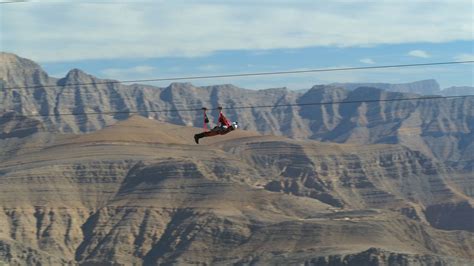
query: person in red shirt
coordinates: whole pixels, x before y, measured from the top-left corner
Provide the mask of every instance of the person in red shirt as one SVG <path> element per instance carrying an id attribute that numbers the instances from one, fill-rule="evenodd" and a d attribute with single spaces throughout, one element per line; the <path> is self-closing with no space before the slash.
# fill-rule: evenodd
<path id="1" fill-rule="evenodd" d="M 199 141 L 201 138 L 214 136 L 219 135 L 224 135 L 238 128 L 238 122 L 232 122 L 232 123 L 223 115 L 222 111 L 220 111 L 219 117 L 218 120 L 218 125 L 213 128 L 210 130 L 197 134 L 194 135 L 194 139 L 197 145 L 198 143 L 199 145 Z M 204 118 L 205 123 L 209 122 L 209 121 L 206 114 L 204 112 Z M 220 106 L 219 110 L 223 110 Z M 207 110 L 203 108 L 205 112 Z"/>

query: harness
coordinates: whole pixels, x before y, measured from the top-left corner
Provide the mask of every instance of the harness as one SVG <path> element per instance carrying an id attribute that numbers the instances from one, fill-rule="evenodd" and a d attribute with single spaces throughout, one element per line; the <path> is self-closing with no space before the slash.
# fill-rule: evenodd
<path id="1" fill-rule="evenodd" d="M 231 127 L 232 125 L 230 121 L 225 117 L 222 111 L 222 107 L 218 107 L 219 113 L 218 121 L 221 125 L 226 127 L 227 128 Z M 208 126 L 209 120 L 207 114 L 207 108 L 204 107 L 202 108 L 203 112 L 203 119 L 204 117 L 203 123 L 203 127 L 204 131 L 208 131 Z"/>
<path id="2" fill-rule="evenodd" d="M 225 125 L 227 127 L 231 127 L 232 124 L 231 123 L 224 115 L 222 112 L 222 107 L 218 107 L 218 108 L 220 111 L 218 121 L 219 122 L 223 125 Z"/>

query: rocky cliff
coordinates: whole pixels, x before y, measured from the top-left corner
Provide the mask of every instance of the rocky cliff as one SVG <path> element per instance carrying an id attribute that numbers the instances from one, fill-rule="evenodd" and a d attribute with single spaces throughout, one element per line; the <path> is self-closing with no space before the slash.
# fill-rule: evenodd
<path id="1" fill-rule="evenodd" d="M 389 101 L 393 99 L 419 96 L 414 94 L 387 91 L 371 87 L 360 87 L 350 90 L 337 86 L 316 86 L 303 94 L 281 89 L 254 91 L 227 85 L 196 87 L 188 83 L 174 83 L 165 88 L 142 85 L 103 84 L 108 80 L 102 80 L 74 68 L 62 79 L 50 78 L 35 62 L 2 52 L 0 59 L 0 261 L 11 265 L 56 264 L 110 265 L 119 264 L 280 264 L 357 265 L 363 262 L 370 265 L 470 265 L 474 262 L 473 207 L 474 187 L 472 174 L 474 111 L 472 98 L 441 100 Z M 223 106 L 228 107 L 301 104 L 295 107 L 225 110 L 230 119 L 239 121 L 243 129 L 227 135 L 203 140 L 201 145 L 194 145 L 192 137 L 203 119 L 197 113 L 185 111 L 155 112 L 168 110 Z M 367 101 L 347 104 L 327 102 Z"/>
<path id="2" fill-rule="evenodd" d="M 281 137 L 260 135 L 256 132 L 240 131 L 221 137 L 206 139 L 199 146 L 192 143 L 192 135 L 200 129 L 161 123 L 142 117 L 132 117 L 126 120 L 92 133 L 83 135 L 57 134 L 55 138 L 42 142 L 35 138 L 22 138 L 23 153 L 5 158 L 0 162 L 0 260 L 12 264 L 142 264 L 149 265 L 178 263 L 183 264 L 282 264 L 355 265 L 362 261 L 375 265 L 450 264 L 471 264 L 474 259 L 473 233 L 461 223 L 451 228 L 432 209 L 444 203 L 457 202 L 460 207 L 451 211 L 466 220 L 471 215 L 464 206 L 472 203 L 472 197 L 460 192 L 452 183 L 451 172 L 423 154 L 398 145 L 374 145 L 336 144 L 293 140 Z"/>
<path id="3" fill-rule="evenodd" d="M 384 90 L 396 92 L 413 93 L 425 95 L 433 95 L 440 94 L 441 90 L 440 86 L 436 80 L 431 79 L 427 80 L 423 80 L 409 83 L 394 84 L 388 83 L 333 83 L 330 85 L 343 88 L 350 90 L 353 90 L 362 87 L 369 87 L 382 89 Z"/>
<path id="4" fill-rule="evenodd" d="M 1 124 L 18 123 L 11 120 L 12 112 L 16 115 L 48 115 L 28 118 L 40 121 L 46 130 L 63 132 L 78 133 L 92 132 L 130 116 L 129 112 L 135 112 L 143 116 L 176 124 L 200 126 L 202 119 L 199 113 L 186 111 L 160 111 L 222 106 L 230 108 L 246 106 L 304 104 L 298 107 L 232 109 L 226 110 L 228 117 L 241 123 L 244 129 L 257 131 L 264 134 L 282 135 L 298 139 L 309 139 L 345 143 L 371 144 L 378 143 L 400 143 L 463 169 L 472 169 L 474 160 L 473 156 L 474 98 L 398 101 L 389 101 L 394 99 L 416 97 L 416 94 L 386 91 L 371 87 L 358 87 L 351 91 L 338 86 L 316 86 L 303 94 L 281 89 L 272 89 L 256 91 L 243 89 L 230 85 L 222 85 L 203 87 L 196 87 L 189 83 L 174 83 L 164 88 L 142 85 L 103 84 L 108 80 L 102 80 L 87 74 L 77 69 L 72 70 L 62 79 L 52 79 L 34 62 L 3 52 L 0 57 L 2 68 L 0 72 L 0 100 L 3 111 L 0 118 Z M 368 101 L 368 102 L 345 104 L 326 104 L 330 102 L 351 101 Z M 435 84 L 435 81 L 422 81 L 414 87 L 423 87 L 425 83 Z M 35 88 L 21 89 L 22 86 L 39 86 Z M 37 132 L 32 128 L 21 133 Z M 214 111 L 209 116 L 215 118 L 218 114 Z M 88 115 L 59 115 L 88 113 Z M 305 105 L 317 102 L 321 105 Z M 378 102 L 369 102 L 372 100 L 383 100 Z"/>

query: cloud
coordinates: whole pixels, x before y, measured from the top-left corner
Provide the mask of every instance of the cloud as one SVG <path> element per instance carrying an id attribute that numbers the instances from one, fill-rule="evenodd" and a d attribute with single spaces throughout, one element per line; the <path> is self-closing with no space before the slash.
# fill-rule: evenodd
<path id="1" fill-rule="evenodd" d="M 409 52 L 408 51 L 408 55 L 415 57 L 424 58 L 429 58 L 432 56 L 425 51 L 421 50 L 413 50 Z"/>
<path id="2" fill-rule="evenodd" d="M 364 59 L 360 59 L 359 61 L 365 64 L 375 64 L 375 62 L 370 58 L 362 58 Z"/>
<path id="3" fill-rule="evenodd" d="M 460 54 L 456 56 L 453 58 L 458 61 L 474 61 L 474 54 Z"/>
<path id="4" fill-rule="evenodd" d="M 130 76 L 134 79 L 146 77 L 151 75 L 156 74 L 156 68 L 151 66 L 141 65 L 143 66 L 136 66 L 128 68 L 110 68 L 104 69 L 100 71 L 104 76 L 106 78 L 117 79 L 121 80 L 128 79 Z"/>
<path id="5" fill-rule="evenodd" d="M 207 64 L 198 66 L 197 67 L 196 69 L 203 72 L 215 72 L 220 71 L 223 67 L 223 66 L 212 64 Z"/>
<path id="6" fill-rule="evenodd" d="M 439 43 L 460 40 L 472 40 L 472 18 L 471 9 L 465 7 L 472 4 L 470 0 L 448 1 L 416 1 L 402 2 L 393 0 L 383 1 L 335 1 L 322 5 L 315 1 L 264 1 L 256 3 L 252 1 L 229 1 L 224 3 L 215 0 L 191 1 L 178 0 L 155 2 L 83 2 L 35 2 L 2 7 L 0 43 L 3 49 L 40 62 L 56 62 L 92 59 L 182 57 L 204 56 L 218 51 L 231 50 L 295 49 L 318 46 L 353 47 L 368 47 L 376 45 L 421 42 Z"/>

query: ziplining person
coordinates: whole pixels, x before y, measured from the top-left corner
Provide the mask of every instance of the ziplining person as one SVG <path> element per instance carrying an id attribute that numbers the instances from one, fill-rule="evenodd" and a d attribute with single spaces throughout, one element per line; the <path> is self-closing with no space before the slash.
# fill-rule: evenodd
<path id="1" fill-rule="evenodd" d="M 222 112 L 222 107 L 218 107 L 219 112 L 218 123 L 215 127 L 209 130 L 207 130 L 207 125 L 209 122 L 209 120 L 206 113 L 207 109 L 203 107 L 204 115 L 204 132 L 197 134 L 194 135 L 194 139 L 197 145 L 198 143 L 199 145 L 199 139 L 206 137 L 209 137 L 219 135 L 224 135 L 238 128 L 238 122 L 231 122 L 226 118 Z"/>

